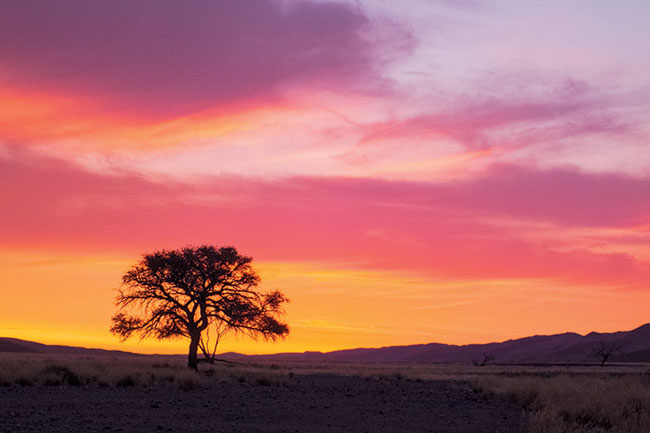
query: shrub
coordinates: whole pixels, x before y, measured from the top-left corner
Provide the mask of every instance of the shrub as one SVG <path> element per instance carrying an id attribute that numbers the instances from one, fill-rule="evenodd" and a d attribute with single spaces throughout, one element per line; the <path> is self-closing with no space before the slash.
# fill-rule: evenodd
<path id="1" fill-rule="evenodd" d="M 488 381 L 483 381 L 483 385 L 495 391 L 512 397 L 530 412 L 529 423 L 531 433 L 571 433 L 575 432 L 646 433 L 650 424 L 650 388 L 647 382 L 638 377 L 623 378 L 619 377 L 574 377 L 564 375 L 551 377 L 492 378 Z"/>
<path id="2" fill-rule="evenodd" d="M 16 384 L 23 386 L 31 386 L 33 385 L 33 381 L 31 379 L 24 376 L 21 376 L 16 380 Z"/>
<path id="3" fill-rule="evenodd" d="M 62 365 L 48 365 L 42 369 L 40 374 L 44 379 L 43 381 L 45 386 L 58 386 L 63 385 L 76 386 L 80 386 L 82 382 L 81 378 L 67 367 Z"/>
<path id="4" fill-rule="evenodd" d="M 136 385 L 136 383 L 135 378 L 131 375 L 126 375 L 124 376 L 123 376 L 119 379 L 118 380 L 116 384 L 119 387 L 131 387 Z"/>
<path id="5" fill-rule="evenodd" d="M 196 388 L 200 383 L 198 374 L 193 371 L 185 371 L 187 372 L 179 373 L 177 378 L 177 382 L 182 390 L 190 390 Z"/>

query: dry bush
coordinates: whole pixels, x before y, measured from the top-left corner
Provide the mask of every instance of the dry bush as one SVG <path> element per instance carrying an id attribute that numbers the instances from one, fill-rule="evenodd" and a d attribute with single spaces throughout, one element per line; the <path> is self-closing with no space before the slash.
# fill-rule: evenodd
<path id="1" fill-rule="evenodd" d="M 86 356 L 2 353 L 0 357 L 0 386 L 96 386 L 101 388 L 158 387 L 172 386 L 187 390 L 212 386 L 220 382 L 244 382 L 252 385 L 273 386 L 285 385 L 290 373 L 286 368 L 276 364 L 230 363 L 200 364 L 198 373 L 187 368 L 185 357 L 160 356 L 124 357 L 102 356 L 91 357 Z"/>
<path id="2" fill-rule="evenodd" d="M 553 377 L 532 376 L 512 378 L 496 377 L 485 378 L 479 381 L 478 386 L 483 392 L 492 392 L 513 398 L 529 412 L 530 433 L 572 433 L 587 432 L 598 433 L 602 432 L 615 433 L 647 433 L 650 429 L 650 384 L 644 375 L 599 375 L 595 377 L 586 375 L 573 376 L 569 375 L 560 375 Z"/>
<path id="3" fill-rule="evenodd" d="M 173 383 L 180 379 L 184 380 L 185 370 L 182 363 L 174 360 L 157 365 L 154 359 L 146 357 L 96 357 L 61 355 L 24 354 L 0 354 L 0 383 L 7 385 L 36 386 L 89 386 L 110 387 L 157 386 Z"/>

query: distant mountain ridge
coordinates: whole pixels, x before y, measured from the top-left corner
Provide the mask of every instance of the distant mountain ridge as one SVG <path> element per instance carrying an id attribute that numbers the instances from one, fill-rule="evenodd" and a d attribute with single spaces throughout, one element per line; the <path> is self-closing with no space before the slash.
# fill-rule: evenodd
<path id="1" fill-rule="evenodd" d="M 609 362 L 650 362 L 650 324 L 646 324 L 631 331 L 622 331 L 610 333 L 600 333 L 592 332 L 586 335 L 567 333 L 551 335 L 538 335 L 496 343 L 459 345 L 451 345 L 436 343 L 376 348 L 367 348 L 351 349 L 327 352 L 282 353 L 270 355 L 243 355 L 235 353 L 223 353 L 222 358 L 234 360 L 255 359 L 262 359 L 284 361 L 335 361 L 358 362 L 418 362 L 463 363 L 480 362 L 487 356 L 492 358 L 496 363 L 578 363 L 600 361 L 593 353 L 593 348 L 599 345 L 620 348 L 610 357 Z"/>
<path id="2" fill-rule="evenodd" d="M 0 352 L 27 353 L 56 354 L 89 355 L 116 355 L 139 356 L 143 355 L 131 352 L 115 350 L 98 349 L 58 345 L 48 345 L 14 338 L 0 337 Z"/>
<path id="3" fill-rule="evenodd" d="M 282 353 L 263 355 L 246 355 L 232 352 L 220 354 L 222 359 L 237 360 L 317 361 L 362 362 L 411 362 L 468 363 L 490 357 L 497 363 L 578 363 L 599 361 L 593 354 L 593 348 L 599 345 L 619 348 L 608 361 L 615 362 L 650 362 L 650 324 L 646 324 L 633 330 L 608 333 L 600 333 L 592 332 L 586 335 L 567 333 L 551 335 L 538 335 L 496 343 L 459 345 L 451 345 L 435 343 L 375 348 L 363 348 L 324 352 Z M 122 355 L 143 356 L 131 352 L 52 345 L 48 345 L 11 338 L 0 338 L 0 352 L 102 355 Z"/>

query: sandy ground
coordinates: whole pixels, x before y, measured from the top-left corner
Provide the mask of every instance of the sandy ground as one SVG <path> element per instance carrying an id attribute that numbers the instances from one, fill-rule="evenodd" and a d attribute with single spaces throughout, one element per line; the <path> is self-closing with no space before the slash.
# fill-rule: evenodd
<path id="1" fill-rule="evenodd" d="M 124 388 L 19 386 L 0 387 L 0 432 L 154 432 L 161 431 L 184 432 L 366 432 L 419 432 L 512 433 L 525 431 L 521 424 L 522 414 L 520 407 L 496 397 L 487 399 L 473 392 L 467 383 L 452 381 L 417 381 L 402 379 L 381 379 L 324 375 L 294 376 L 281 384 L 266 385 L 246 382 L 221 383 L 213 387 L 185 390 L 174 387 L 145 388 L 141 387 Z"/>

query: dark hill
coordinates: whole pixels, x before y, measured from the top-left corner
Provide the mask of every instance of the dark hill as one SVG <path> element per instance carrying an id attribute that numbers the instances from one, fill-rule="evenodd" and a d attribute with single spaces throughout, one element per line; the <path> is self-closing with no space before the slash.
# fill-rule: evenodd
<path id="1" fill-rule="evenodd" d="M 0 352 L 32 353 L 55 354 L 90 355 L 112 355 L 143 356 L 130 352 L 113 350 L 93 349 L 80 347 L 56 345 L 47 345 L 39 343 L 11 338 L 0 338 Z"/>
<path id="2" fill-rule="evenodd" d="M 461 345 L 450 345 L 435 343 L 415 345 L 352 349 L 329 352 L 284 353 L 269 355 L 244 355 L 233 353 L 226 353 L 221 356 L 227 359 L 259 359 L 291 361 L 335 361 L 358 362 L 453 362 L 469 363 L 475 361 L 481 362 L 485 356 L 493 357 L 495 362 L 502 363 L 573 363 L 592 362 L 600 360 L 592 353 L 593 348 L 599 345 L 606 347 L 615 347 L 620 349 L 610 357 L 610 361 L 629 362 L 650 362 L 650 323 L 631 331 L 608 333 L 591 333 L 584 336 L 576 333 L 567 333 L 551 335 L 539 335 L 497 343 Z"/>
<path id="3" fill-rule="evenodd" d="M 567 333 L 551 335 L 539 335 L 497 343 L 460 345 L 451 345 L 436 343 L 376 348 L 360 348 L 326 352 L 281 353 L 266 355 L 245 355 L 231 352 L 220 355 L 222 359 L 239 360 L 313 361 L 318 362 L 332 361 L 353 362 L 431 362 L 448 363 L 452 362 L 469 363 L 475 361 L 481 362 L 485 356 L 492 357 L 496 363 L 573 363 L 592 362 L 600 360 L 592 354 L 593 348 L 598 346 L 618 348 L 608 361 L 629 362 L 650 362 L 650 323 L 630 331 L 622 331 L 611 333 L 599 333 L 593 332 L 583 336 L 575 333 Z M 101 355 L 138 355 L 128 352 L 65 346 L 48 345 L 11 338 L 0 338 L 0 352 Z"/>

